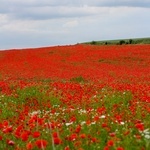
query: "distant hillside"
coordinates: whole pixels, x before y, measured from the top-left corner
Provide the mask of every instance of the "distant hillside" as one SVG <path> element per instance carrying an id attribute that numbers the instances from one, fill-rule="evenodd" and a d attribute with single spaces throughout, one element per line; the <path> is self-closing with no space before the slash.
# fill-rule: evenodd
<path id="1" fill-rule="evenodd" d="M 110 40 L 98 41 L 85 42 L 81 44 L 85 44 L 100 45 L 115 45 L 130 44 L 150 44 L 150 37 L 146 38 L 137 38 L 123 39 Z"/>

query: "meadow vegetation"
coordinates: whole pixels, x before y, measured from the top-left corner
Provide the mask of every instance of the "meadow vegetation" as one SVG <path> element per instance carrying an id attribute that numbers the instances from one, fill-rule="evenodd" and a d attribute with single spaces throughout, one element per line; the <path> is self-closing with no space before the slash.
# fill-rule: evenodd
<path id="1" fill-rule="evenodd" d="M 130 44 L 121 46 L 117 45 L 102 46 L 94 45 L 76 44 L 78 45 L 49 47 L 34 49 L 1 51 L 0 54 L 0 149 L 7 150 L 36 150 L 40 149 L 45 150 L 150 150 L 150 71 L 150 45 L 132 45 Z"/>

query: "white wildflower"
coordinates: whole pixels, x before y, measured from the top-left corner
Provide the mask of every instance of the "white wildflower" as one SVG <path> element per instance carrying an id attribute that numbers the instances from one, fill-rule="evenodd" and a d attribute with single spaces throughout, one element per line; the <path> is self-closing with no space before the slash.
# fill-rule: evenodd
<path id="1" fill-rule="evenodd" d="M 84 121 L 82 121 L 81 124 L 82 125 L 86 124 L 86 122 Z"/>
<path id="2" fill-rule="evenodd" d="M 103 115 L 98 118 L 107 118 L 105 117 L 107 116 Z"/>
<path id="3" fill-rule="evenodd" d="M 69 122 L 71 123 L 65 123 L 66 126 L 69 126 L 73 124 L 73 122 Z"/>
<path id="4" fill-rule="evenodd" d="M 39 110 L 35 111 L 34 111 L 30 113 L 29 112 L 29 116 L 32 116 L 41 114 L 41 111 Z"/>
<path id="5" fill-rule="evenodd" d="M 140 131 L 141 135 L 145 137 L 145 138 L 149 140 L 150 138 L 150 133 L 149 129 L 145 129 L 144 131 Z"/>
<path id="6" fill-rule="evenodd" d="M 120 122 L 121 125 L 124 125 L 126 123 L 124 122 Z"/>

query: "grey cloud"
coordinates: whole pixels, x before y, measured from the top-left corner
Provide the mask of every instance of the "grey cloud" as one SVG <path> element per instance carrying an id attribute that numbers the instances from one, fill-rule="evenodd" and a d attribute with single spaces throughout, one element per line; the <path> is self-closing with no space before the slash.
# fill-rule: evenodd
<path id="1" fill-rule="evenodd" d="M 6 0 L 8 1 L 4 0 L 0 0 L 1 6 L 0 4 L 0 8 L 4 8 L 4 6 L 6 10 L 9 10 L 11 8 L 22 7 L 20 8 L 25 7 L 37 7 L 41 6 L 39 7 L 48 6 L 55 6 L 53 7 L 58 6 L 79 6 L 80 2 L 79 0 L 73 1 L 75 0 L 41 0 L 43 1 L 39 0 Z"/>
<path id="2" fill-rule="evenodd" d="M 47 19 L 64 17 L 66 18 L 70 17 L 85 16 L 92 14 L 92 12 L 88 10 L 86 10 L 86 8 L 70 7 L 62 7 L 64 6 L 56 7 L 52 6 L 54 7 L 45 6 L 47 7 L 31 7 L 23 9 L 22 12 L 17 14 L 18 13 L 13 14 L 15 15 L 15 17 L 31 19 Z"/>
<path id="3" fill-rule="evenodd" d="M 0 0 L 1 5 L 0 6 L 0 14 L 6 14 L 11 17 L 9 18 L 26 19 L 33 19 L 35 20 L 40 19 L 47 19 L 65 17 L 65 18 L 70 17 L 74 17 L 85 16 L 90 15 L 91 11 L 90 13 L 89 10 L 84 10 L 86 9 L 82 7 L 78 7 L 78 3 L 76 0 L 75 2 L 66 0 L 58 2 L 60 1 L 58 0 L 28 0 L 24 1 L 16 0 L 10 0 L 4 1 L 6 0 Z"/>
<path id="4" fill-rule="evenodd" d="M 22 6 L 29 6 L 27 7 L 34 6 L 81 6 L 85 5 L 94 6 L 103 6 L 107 7 L 112 6 L 122 6 L 141 7 L 150 7 L 150 1 L 148 0 L 41 0 L 9 0 L 0 0 L 0 2 L 2 5 L 13 6 L 17 6 L 15 7 Z"/>
<path id="5" fill-rule="evenodd" d="M 102 12 L 104 10 L 97 7 L 91 7 L 84 5 L 86 6 L 81 7 L 73 6 L 68 7 L 64 6 L 45 6 L 23 7 L 15 7 L 9 8 L 7 13 L 11 18 L 20 19 L 26 19 L 41 20 L 57 18 L 65 18 L 78 17 L 89 16 L 97 14 L 98 12 Z"/>
<path id="6" fill-rule="evenodd" d="M 150 1 L 148 0 L 99 0 L 101 1 L 97 0 L 92 0 L 94 1 L 87 1 L 87 5 L 94 6 L 109 7 L 116 7 L 120 6 L 135 7 L 150 7 Z M 86 3 L 86 0 L 83 0 L 83 3 Z"/>
<path id="7" fill-rule="evenodd" d="M 33 18 L 37 19 L 39 14 L 39 18 L 43 17 L 44 18 L 65 17 L 63 16 L 68 17 L 72 16 L 73 17 L 75 16 L 90 15 L 90 11 L 88 14 L 88 9 L 85 13 L 84 7 L 84 6 L 88 6 L 88 8 L 93 7 L 117 7 L 121 6 L 121 7 L 125 6 L 130 7 L 150 7 L 150 0 L 41 0 L 0 0 L 0 13 L 5 13 L 9 15 L 11 14 L 14 16 L 18 17 Z M 45 14 L 43 13 L 46 12 Z M 66 15 L 65 13 L 66 11 Z"/>

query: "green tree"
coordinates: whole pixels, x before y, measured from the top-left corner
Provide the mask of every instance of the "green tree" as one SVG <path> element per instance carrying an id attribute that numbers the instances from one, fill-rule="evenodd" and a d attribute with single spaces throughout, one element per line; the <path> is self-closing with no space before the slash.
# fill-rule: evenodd
<path id="1" fill-rule="evenodd" d="M 124 40 L 120 40 L 119 43 L 120 45 L 125 44 L 125 41 Z"/>

